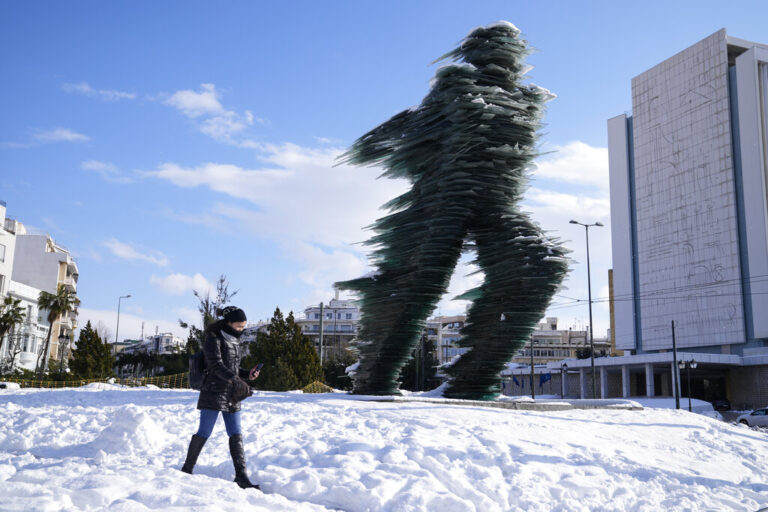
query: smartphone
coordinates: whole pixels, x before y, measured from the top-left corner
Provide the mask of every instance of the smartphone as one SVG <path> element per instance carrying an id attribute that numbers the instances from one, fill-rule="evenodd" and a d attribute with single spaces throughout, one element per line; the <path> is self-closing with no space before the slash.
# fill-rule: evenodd
<path id="1" fill-rule="evenodd" d="M 263 365 L 263 363 L 258 363 L 255 368 L 256 371 L 260 371 L 262 369 Z"/>

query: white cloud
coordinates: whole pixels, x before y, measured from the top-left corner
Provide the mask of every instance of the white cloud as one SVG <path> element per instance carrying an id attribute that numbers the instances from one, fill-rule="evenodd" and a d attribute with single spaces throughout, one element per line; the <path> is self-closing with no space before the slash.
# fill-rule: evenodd
<path id="1" fill-rule="evenodd" d="M 121 311 L 119 321 L 119 331 L 117 335 L 121 340 L 130 339 L 139 339 L 142 332 L 142 322 L 144 326 L 144 335 L 154 334 L 156 326 L 159 332 L 170 332 L 186 340 L 187 336 L 187 330 L 180 327 L 177 321 L 157 320 L 155 315 L 137 315 Z M 115 330 L 117 326 L 117 310 L 102 310 L 90 309 L 80 307 L 78 317 L 78 336 L 80 329 L 84 328 L 89 320 L 93 328 L 97 328 L 99 321 L 106 327 L 110 337 L 109 342 L 114 342 Z"/>
<path id="2" fill-rule="evenodd" d="M 572 251 L 569 255 L 572 259 L 571 272 L 564 281 L 562 291 L 557 294 L 580 299 L 578 303 L 556 296 L 552 303 L 564 305 L 551 307 L 546 316 L 559 317 L 562 327 L 589 325 L 585 227 L 569 224 L 571 219 L 590 224 L 599 221 L 605 226 L 589 228 L 589 246 L 593 299 L 598 297 L 597 289 L 607 297 L 607 271 L 612 265 L 610 226 L 610 197 L 608 187 L 607 152 L 605 148 L 592 147 L 580 142 L 574 142 L 567 145 L 556 157 L 550 167 L 540 164 L 539 169 L 544 168 L 545 176 L 538 172 L 534 175 L 534 187 L 530 188 L 523 203 L 523 209 L 531 212 L 533 219 L 552 235 L 562 239 L 562 244 Z M 596 337 L 604 336 L 609 324 L 607 303 L 593 305 L 594 333 Z M 580 184 L 588 187 L 588 192 L 571 193 L 572 184 Z M 536 182 L 536 178 L 546 177 L 546 187 Z M 585 171 L 568 174 L 568 169 Z M 581 167 L 577 162 L 585 162 Z"/>
<path id="3" fill-rule="evenodd" d="M 535 212 L 542 214 L 551 214 L 559 219 L 567 217 L 585 217 L 608 221 L 610 214 L 610 199 L 607 194 L 603 196 L 591 197 L 535 188 L 530 188 L 526 196 L 525 204 Z"/>
<path id="4" fill-rule="evenodd" d="M 114 238 L 113 238 L 103 243 L 115 256 L 123 259 L 145 261 L 160 266 L 166 266 L 169 262 L 167 257 L 160 252 L 152 250 L 153 254 L 147 254 L 139 251 L 130 245 L 122 242 Z"/>
<path id="5" fill-rule="evenodd" d="M 68 83 L 63 85 L 62 89 L 67 92 L 73 93 L 77 93 L 93 97 L 98 97 L 107 101 L 115 101 L 125 99 L 136 99 L 136 94 L 114 90 L 100 89 L 94 89 L 86 82 L 81 82 L 79 83 Z"/>
<path id="6" fill-rule="evenodd" d="M 179 273 L 175 273 L 162 277 L 152 275 L 149 282 L 168 295 L 182 295 L 196 291 L 204 295 L 207 293 L 215 294 L 215 286 L 208 281 L 202 274 L 198 273 L 191 276 Z"/>
<path id="7" fill-rule="evenodd" d="M 231 225 L 233 220 L 248 232 L 280 241 L 295 240 L 337 247 L 359 242 L 369 237 L 362 229 L 384 214 L 379 208 L 383 203 L 408 189 L 403 181 L 385 179 L 377 180 L 380 169 L 345 166 L 333 167 L 334 159 L 341 151 L 337 149 L 310 149 L 291 144 L 264 145 L 261 159 L 267 165 L 253 170 L 227 164 L 209 163 L 191 169 L 172 163 L 163 164 L 153 171 L 143 171 L 142 175 L 168 181 L 180 187 L 194 187 L 203 186 L 224 194 L 249 201 L 258 207 L 253 209 L 218 201 L 203 219 L 207 225 L 215 225 L 217 217 L 222 225 Z"/>
<path id="8" fill-rule="evenodd" d="M 93 160 L 89 160 L 81 163 L 81 169 L 97 173 L 105 180 L 114 183 L 130 183 L 134 180 L 121 174 L 118 168 L 112 163 Z"/>
<path id="9" fill-rule="evenodd" d="M 178 109 L 185 115 L 191 118 L 196 118 L 205 114 L 219 114 L 225 110 L 219 101 L 220 95 L 216 89 L 214 84 L 201 84 L 201 89 L 199 93 L 192 90 L 181 90 L 174 93 L 167 99 L 165 103 Z"/>
<path id="10" fill-rule="evenodd" d="M 608 174 L 608 148 L 594 147 L 579 141 L 575 141 L 562 146 L 554 146 L 550 149 L 555 153 L 544 156 L 537 163 L 537 168 L 534 172 L 534 177 L 545 178 L 562 182 L 574 183 L 597 187 L 607 190 L 609 185 Z"/>
<path id="11" fill-rule="evenodd" d="M 166 104 L 175 108 L 189 118 L 198 120 L 198 129 L 204 134 L 220 142 L 240 147 L 252 147 L 257 142 L 245 140 L 237 140 L 233 138 L 255 123 L 268 124 L 266 120 L 256 117 L 249 109 L 241 113 L 224 108 L 220 100 L 222 94 L 216 89 L 215 84 L 201 84 L 200 91 L 186 90 L 177 91 L 165 100 Z"/>
<path id="12" fill-rule="evenodd" d="M 90 140 L 90 137 L 83 134 L 78 133 L 71 130 L 59 127 L 51 130 L 35 133 L 34 138 L 39 141 L 44 143 L 63 142 L 82 142 Z"/>
<path id="13" fill-rule="evenodd" d="M 283 244 L 284 253 L 299 263 L 303 268 L 295 274 L 295 279 L 300 281 L 309 288 L 309 292 L 298 300 L 299 305 L 316 304 L 322 301 L 327 301 L 333 293 L 333 283 L 358 277 L 366 273 L 369 269 L 365 257 L 352 249 L 337 248 L 329 249 L 303 242 L 292 241 Z"/>

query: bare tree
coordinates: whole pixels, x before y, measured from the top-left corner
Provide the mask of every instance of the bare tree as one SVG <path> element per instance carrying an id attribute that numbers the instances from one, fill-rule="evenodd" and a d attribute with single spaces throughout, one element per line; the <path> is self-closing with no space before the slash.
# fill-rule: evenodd
<path id="1" fill-rule="evenodd" d="M 201 315 L 203 330 L 216 320 L 216 310 L 222 306 L 230 302 L 231 298 L 235 296 L 239 290 L 230 293 L 228 289 L 229 285 L 225 275 L 223 273 L 217 281 L 215 294 L 211 296 L 211 290 L 206 291 L 204 294 L 195 290 L 193 293 L 199 302 L 198 309 Z"/>
<path id="2" fill-rule="evenodd" d="M 94 329 L 101 339 L 106 343 L 111 337 L 111 330 L 103 321 L 99 320 L 96 324 L 95 329 Z"/>

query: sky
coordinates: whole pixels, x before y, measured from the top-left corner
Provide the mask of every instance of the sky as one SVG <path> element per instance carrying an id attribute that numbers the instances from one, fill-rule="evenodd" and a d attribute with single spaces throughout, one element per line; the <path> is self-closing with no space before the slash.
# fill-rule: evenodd
<path id="1" fill-rule="evenodd" d="M 119 296 L 132 295 L 121 302 L 119 338 L 135 338 L 158 329 L 186 336 L 176 320 L 199 323 L 193 289 L 205 293 L 222 273 L 237 293 L 232 302 L 245 310 L 250 321 L 267 320 L 276 307 L 297 312 L 334 296 L 332 284 L 370 271 L 362 243 L 371 233 L 362 229 L 384 213 L 378 207 L 406 189 L 406 183 L 377 178 L 382 169 L 334 166 L 334 159 L 361 135 L 402 110 L 418 104 L 427 93 L 440 56 L 453 49 L 472 28 L 504 19 L 515 24 L 534 48 L 528 80 L 554 92 L 540 136 L 541 151 L 523 206 L 541 226 L 571 249 L 572 271 L 546 315 L 560 317 L 560 328 L 583 328 L 589 324 L 585 230 L 567 221 L 602 222 L 606 227 L 590 229 L 590 256 L 595 337 L 605 336 L 609 324 L 607 275 L 611 262 L 606 120 L 631 110 L 631 78 L 723 27 L 738 38 L 766 43 L 767 2 L 734 2 L 725 10 L 721 2 L 547 2 L 546 7 L 532 2 L 391 1 L 387 2 L 210 2 L 188 1 L 43 2 L 19 1 L 0 2 L 0 199 L 7 203 L 7 215 L 26 224 L 32 233 L 48 233 L 73 253 L 79 265 L 80 324 L 101 322 L 114 334 Z M 450 299 L 480 282 L 465 257 L 435 315 L 462 313 L 468 303 Z"/>

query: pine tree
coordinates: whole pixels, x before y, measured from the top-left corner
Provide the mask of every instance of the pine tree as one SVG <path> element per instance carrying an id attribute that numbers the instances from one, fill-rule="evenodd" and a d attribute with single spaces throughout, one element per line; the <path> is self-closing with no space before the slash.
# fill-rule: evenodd
<path id="1" fill-rule="evenodd" d="M 319 358 L 308 337 L 304 336 L 299 325 L 295 323 L 292 311 L 286 318 L 277 307 L 270 321 L 267 333 L 259 333 L 256 342 L 250 345 L 250 353 L 245 362 L 248 367 L 260 362 L 264 364 L 259 378 L 253 382 L 254 387 L 265 390 L 284 391 L 301 388 L 317 380 L 323 381 L 323 373 Z"/>
<path id="2" fill-rule="evenodd" d="M 70 362 L 70 368 L 73 373 L 78 376 L 85 379 L 96 378 L 104 378 L 112 375 L 112 369 L 115 364 L 115 360 L 107 343 L 103 342 L 99 335 L 92 327 L 89 320 L 86 325 L 80 332 L 78 339 L 76 348 L 72 351 L 72 358 Z"/>

